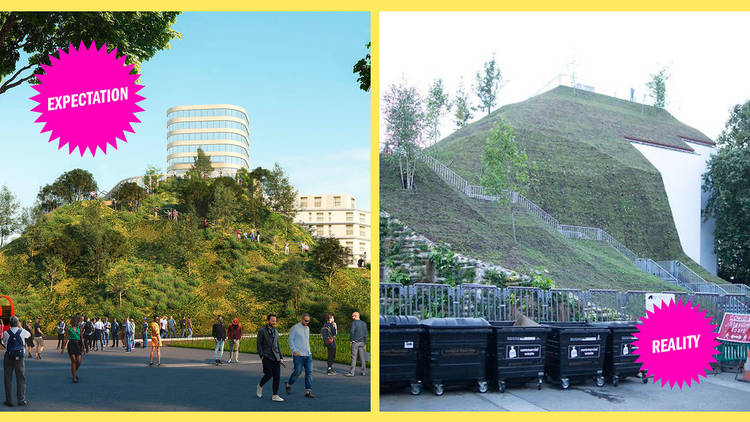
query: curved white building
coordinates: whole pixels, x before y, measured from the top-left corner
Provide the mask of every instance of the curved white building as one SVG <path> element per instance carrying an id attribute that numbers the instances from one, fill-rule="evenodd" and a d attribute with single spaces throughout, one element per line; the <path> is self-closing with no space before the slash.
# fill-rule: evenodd
<path id="1" fill-rule="evenodd" d="M 242 107 L 226 104 L 175 106 L 167 110 L 167 175 L 181 175 L 187 172 L 193 164 L 199 147 L 210 158 L 214 171 L 211 177 L 224 176 L 232 176 L 241 168 L 250 169 L 249 138 L 249 119 L 246 111 Z"/>

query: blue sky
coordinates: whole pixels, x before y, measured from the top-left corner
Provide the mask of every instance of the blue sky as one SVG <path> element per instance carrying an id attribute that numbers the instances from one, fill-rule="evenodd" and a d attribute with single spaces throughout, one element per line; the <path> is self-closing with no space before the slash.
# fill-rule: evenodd
<path id="1" fill-rule="evenodd" d="M 67 147 L 57 150 L 58 141 L 48 143 L 49 133 L 41 134 L 42 124 L 33 122 L 40 114 L 29 111 L 38 103 L 28 99 L 37 93 L 27 83 L 0 95 L 0 185 L 6 184 L 25 206 L 32 205 L 40 187 L 69 169 L 82 168 L 92 172 L 101 190 L 110 190 L 120 179 L 141 174 L 150 163 L 166 171 L 166 109 L 176 105 L 229 103 L 245 107 L 250 118 L 251 168 L 259 166 L 270 168 L 278 160 L 301 193 L 347 193 L 356 196 L 358 208 L 370 209 L 370 94 L 360 90 L 352 69 L 354 63 L 366 54 L 365 44 L 370 40 L 369 13 L 182 13 L 173 27 L 183 38 L 172 40 L 171 49 L 161 51 L 143 65 L 141 81 L 145 86 L 139 93 L 147 98 L 138 104 L 146 111 L 136 114 L 142 123 L 133 124 L 136 134 L 127 133 L 128 143 L 118 142 L 118 148 L 92 158 L 89 152 L 82 158 L 77 150 L 68 156 Z"/>

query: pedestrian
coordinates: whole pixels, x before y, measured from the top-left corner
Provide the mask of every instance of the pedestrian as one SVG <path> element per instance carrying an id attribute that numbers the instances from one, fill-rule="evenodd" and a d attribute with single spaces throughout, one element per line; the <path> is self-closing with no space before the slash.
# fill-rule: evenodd
<path id="1" fill-rule="evenodd" d="M 92 349 L 94 345 L 95 329 L 94 323 L 91 318 L 87 317 L 85 322 L 84 329 L 85 343 L 84 341 L 85 347 L 85 353 L 88 353 Z"/>
<path id="2" fill-rule="evenodd" d="M 123 323 L 124 340 L 126 349 L 126 353 L 130 353 L 132 351 L 132 347 L 131 343 L 133 336 L 133 330 L 134 326 L 131 326 L 131 319 L 128 315 Z"/>
<path id="3" fill-rule="evenodd" d="M 178 212 L 175 208 L 173 211 L 173 220 L 176 221 L 178 220 Z"/>
<path id="4" fill-rule="evenodd" d="M 241 229 L 238 228 L 236 232 L 237 236 L 237 239 L 238 241 L 241 240 Z"/>
<path id="5" fill-rule="evenodd" d="M 97 317 L 96 321 L 94 324 L 95 331 L 94 338 L 95 351 L 104 350 L 104 342 L 103 344 L 104 336 L 104 324 L 101 319 L 102 318 Z"/>
<path id="6" fill-rule="evenodd" d="M 359 354 L 361 361 L 361 375 L 366 376 L 366 348 L 367 326 L 365 322 L 360 320 L 360 313 L 355 311 L 352 315 L 353 322 L 350 331 L 351 357 L 351 368 L 349 373 L 344 375 L 352 377 L 355 375 L 357 357 Z"/>
<path id="7" fill-rule="evenodd" d="M 119 344 L 119 339 L 120 325 L 116 318 L 113 318 L 113 323 L 112 321 L 111 325 L 112 347 L 117 347 Z"/>
<path id="8" fill-rule="evenodd" d="M 217 366 L 221 364 L 221 358 L 223 353 L 224 343 L 226 339 L 226 330 L 223 323 L 223 319 L 221 315 L 218 315 L 217 322 L 213 324 L 212 329 L 212 336 L 215 341 L 215 363 Z"/>
<path id="9" fill-rule="evenodd" d="M 192 317 L 190 316 L 188 316 L 187 323 L 188 334 L 188 338 L 192 338 L 193 334 L 193 328 Z"/>
<path id="10" fill-rule="evenodd" d="M 135 324 L 134 320 L 131 316 L 129 319 L 129 325 L 131 333 L 130 342 L 130 347 L 129 351 L 133 352 L 132 351 L 135 345 L 134 336 L 135 338 Z"/>
<path id="11" fill-rule="evenodd" d="M 9 318 L 9 329 L 3 333 L 0 341 L 6 349 L 3 361 L 5 397 L 4 404 L 9 407 L 13 405 L 11 398 L 13 376 L 15 373 L 16 385 L 16 391 L 17 405 L 22 406 L 28 405 L 25 396 L 26 384 L 24 362 L 24 346 L 26 339 L 31 338 L 31 333 L 20 327 L 20 323 L 17 317 L 14 315 Z"/>
<path id="12" fill-rule="evenodd" d="M 148 347 L 148 330 L 149 326 L 148 321 L 146 317 L 143 318 L 142 329 L 142 348 L 144 348 Z"/>
<path id="13" fill-rule="evenodd" d="M 248 238 L 248 233 L 245 231 L 243 231 L 243 240 L 247 240 Z"/>
<path id="14" fill-rule="evenodd" d="M 155 207 L 154 210 L 154 215 L 155 219 L 158 219 L 158 207 Z"/>
<path id="15" fill-rule="evenodd" d="M 177 337 L 176 326 L 176 322 L 173 317 L 174 316 L 170 316 L 168 322 L 169 338 L 175 338 Z"/>
<path id="16" fill-rule="evenodd" d="M 285 387 L 287 394 L 291 394 L 291 387 L 297 379 L 304 369 L 305 375 L 305 397 L 310 398 L 316 397 L 311 393 L 312 383 L 312 359 L 309 340 L 309 330 L 310 316 L 308 313 L 304 313 L 299 323 L 296 324 L 290 329 L 288 342 L 293 355 L 294 370 L 286 383 Z"/>
<path id="17" fill-rule="evenodd" d="M 166 316 L 164 316 L 158 321 L 160 324 L 160 337 L 163 338 L 168 337 L 167 324 L 168 324 Z"/>
<path id="18" fill-rule="evenodd" d="M 186 337 L 186 328 L 187 322 L 185 316 L 183 316 L 180 321 L 181 335 L 180 337 L 182 338 Z"/>
<path id="19" fill-rule="evenodd" d="M 56 349 L 62 349 L 63 347 L 63 342 L 65 335 L 65 328 L 66 326 L 64 320 L 60 318 L 56 327 L 58 338 L 58 343 Z"/>
<path id="20" fill-rule="evenodd" d="M 258 243 L 262 242 L 261 241 L 261 231 L 259 228 L 256 232 L 256 238 Z"/>
<path id="21" fill-rule="evenodd" d="M 321 336 L 327 351 L 327 375 L 337 375 L 333 368 L 333 362 L 335 361 L 336 353 L 336 343 L 335 338 L 337 334 L 337 326 L 333 314 L 326 314 L 326 321 L 321 331 Z"/>
<path id="22" fill-rule="evenodd" d="M 234 318 L 232 322 L 229 326 L 227 330 L 227 336 L 230 342 L 230 358 L 228 362 L 230 365 L 234 361 L 235 363 L 239 363 L 239 347 L 242 336 L 242 327 L 239 322 L 238 318 Z"/>
<path id="23" fill-rule="evenodd" d="M 153 362 L 154 352 L 156 349 L 157 357 L 157 366 L 160 366 L 160 352 L 162 344 L 161 333 L 159 322 L 159 317 L 154 314 L 154 319 L 150 326 L 150 336 L 151 344 L 150 361 L 149 366 L 153 366 Z"/>
<path id="24" fill-rule="evenodd" d="M 35 357 L 36 359 L 41 360 L 42 358 L 42 353 L 44 349 L 44 334 L 42 330 L 42 317 L 38 316 L 34 325 L 34 335 Z"/>
<path id="25" fill-rule="evenodd" d="M 108 319 L 108 317 L 104 317 L 104 332 L 103 330 L 104 337 L 104 346 L 108 346 L 111 333 L 111 323 Z"/>
<path id="26" fill-rule="evenodd" d="M 34 336 L 30 336 L 24 338 L 26 348 L 26 352 L 30 357 L 34 355 Z M 31 320 L 27 320 L 26 325 L 22 328 L 31 334 L 33 331 L 32 324 Z"/>
<path id="27" fill-rule="evenodd" d="M 256 394 L 258 398 L 262 398 L 263 387 L 268 381 L 272 379 L 272 400 L 279 402 L 285 401 L 278 394 L 280 379 L 280 366 L 282 365 L 283 359 L 280 348 L 279 334 L 275 327 L 278 318 L 273 314 L 267 315 L 267 324 L 257 333 L 256 344 L 257 350 L 262 362 L 264 374 L 257 387 Z"/>
<path id="28" fill-rule="evenodd" d="M 286 241 L 284 251 L 285 255 L 287 255 L 288 257 L 290 249 L 289 248 L 289 241 Z"/>
<path id="29" fill-rule="evenodd" d="M 82 339 L 82 334 L 81 327 L 79 323 L 81 318 L 76 316 L 72 317 L 63 342 L 63 346 L 59 354 L 63 354 L 67 343 L 67 349 L 71 363 L 72 383 L 78 383 L 79 379 L 77 372 L 81 365 L 84 352 L 84 347 Z"/>
<path id="30" fill-rule="evenodd" d="M 206 229 L 207 227 L 207 219 L 205 218 L 203 218 L 203 222 L 202 225 L 203 229 Z"/>

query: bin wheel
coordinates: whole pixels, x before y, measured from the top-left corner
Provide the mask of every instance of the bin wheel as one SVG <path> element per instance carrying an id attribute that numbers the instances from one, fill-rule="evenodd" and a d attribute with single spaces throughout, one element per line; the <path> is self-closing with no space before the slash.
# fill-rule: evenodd
<path id="1" fill-rule="evenodd" d="M 648 383 L 648 378 L 646 374 L 644 373 L 642 373 L 642 383 L 644 384 Z"/>
<path id="2" fill-rule="evenodd" d="M 442 384 L 438 384 L 434 385 L 434 394 L 437 396 L 442 396 L 444 393 L 444 388 Z"/>
<path id="3" fill-rule="evenodd" d="M 619 382 L 619 377 L 617 376 L 613 376 L 612 383 L 613 386 L 618 386 Z"/>
<path id="4" fill-rule="evenodd" d="M 603 387 L 605 384 L 605 380 L 603 376 L 598 376 L 595 378 L 596 386 L 599 387 Z"/>
<path id="5" fill-rule="evenodd" d="M 541 390 L 542 388 L 543 381 L 540 377 L 537 384 L 537 390 Z"/>
<path id="6" fill-rule="evenodd" d="M 486 393 L 488 390 L 488 386 L 487 381 L 477 381 L 478 387 L 478 391 L 481 393 Z"/>
<path id="7" fill-rule="evenodd" d="M 569 378 L 561 378 L 560 382 L 563 390 L 567 390 L 570 386 L 570 382 Z"/>
<path id="8" fill-rule="evenodd" d="M 503 381 L 498 381 L 498 390 L 500 393 L 504 393 L 506 388 L 505 382 Z"/>
<path id="9" fill-rule="evenodd" d="M 415 383 L 410 385 L 410 391 L 411 395 L 420 395 L 422 392 L 422 385 L 420 384 Z"/>

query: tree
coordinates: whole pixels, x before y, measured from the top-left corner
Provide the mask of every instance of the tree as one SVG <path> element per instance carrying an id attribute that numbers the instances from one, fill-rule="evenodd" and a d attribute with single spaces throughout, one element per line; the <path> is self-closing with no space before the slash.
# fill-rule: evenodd
<path id="1" fill-rule="evenodd" d="M 167 242 L 166 249 L 172 252 L 172 258 L 174 265 L 178 268 L 184 265 L 187 269 L 188 277 L 192 272 L 192 262 L 202 253 L 198 240 L 198 235 L 195 222 L 192 215 L 188 213 L 183 219 L 181 224 L 176 224 L 172 225 L 172 231 L 171 235 L 165 239 Z"/>
<path id="2" fill-rule="evenodd" d="M 351 251 L 343 247 L 336 238 L 327 237 L 316 238 L 316 245 L 311 248 L 310 254 L 312 261 L 319 271 L 325 278 L 329 287 L 332 287 L 334 276 L 339 270 L 347 265 Z"/>
<path id="3" fill-rule="evenodd" d="M 497 93 L 499 89 L 502 78 L 499 67 L 497 66 L 494 53 L 490 61 L 485 62 L 482 70 L 478 71 L 475 75 L 475 81 L 474 90 L 479 99 L 480 103 L 479 109 L 487 112 L 488 116 L 497 101 Z"/>
<path id="4" fill-rule="evenodd" d="M 750 100 L 744 104 L 735 106 L 719 139 L 719 143 L 723 146 L 718 153 L 712 156 L 707 165 L 707 171 L 703 177 L 703 188 L 709 195 L 703 214 L 704 219 L 715 218 L 714 245 L 718 263 L 718 275 L 735 283 L 750 284 L 750 231 L 746 228 L 750 227 L 750 148 L 747 128 L 750 127 Z"/>
<path id="5" fill-rule="evenodd" d="M 101 283 L 101 275 L 106 273 L 110 263 L 115 261 L 125 253 L 126 245 L 126 239 L 120 232 L 112 228 L 102 215 L 102 211 L 98 203 L 92 203 L 85 210 L 81 224 L 81 233 L 87 244 L 86 256 L 89 268 L 96 276 L 97 283 Z"/>
<path id="6" fill-rule="evenodd" d="M 717 139 L 717 143 L 721 146 L 725 147 L 750 148 L 750 100 L 742 104 L 735 105 L 732 109 L 724 130 Z"/>
<path id="7" fill-rule="evenodd" d="M 65 267 L 63 263 L 61 258 L 57 256 L 45 256 L 43 260 L 44 275 L 49 283 L 50 287 L 50 291 L 52 291 L 55 283 L 64 276 L 65 272 Z"/>
<path id="8" fill-rule="evenodd" d="M 48 212 L 59 206 L 83 200 L 90 192 L 97 192 L 98 186 L 91 173 L 82 169 L 75 169 L 64 173 L 60 176 L 50 185 L 43 186 L 37 196 L 44 210 Z"/>
<path id="9" fill-rule="evenodd" d="M 516 141 L 513 127 L 501 118 L 490 131 L 485 144 L 485 148 L 482 159 L 483 166 L 480 178 L 480 183 L 490 195 L 510 196 L 511 202 L 511 214 L 514 242 L 517 243 L 514 214 L 516 197 L 512 192 L 519 192 L 525 189 L 530 180 L 528 158 L 526 154 L 519 146 Z"/>
<path id="10" fill-rule="evenodd" d="M 463 79 L 461 79 L 454 100 L 453 104 L 455 107 L 455 111 L 454 116 L 456 125 L 459 129 L 467 125 L 468 121 L 473 117 L 472 108 L 468 95 L 465 91 L 463 85 Z"/>
<path id="11" fill-rule="evenodd" d="M 2 248 L 5 240 L 20 228 L 20 222 L 18 214 L 20 203 L 12 192 L 4 185 L 0 188 L 0 248 Z"/>
<path id="12" fill-rule="evenodd" d="M 161 175 L 161 168 L 154 165 L 149 165 L 146 169 L 144 173 L 144 184 L 149 193 L 153 193 L 158 187 L 159 183 L 159 179 Z"/>
<path id="13" fill-rule="evenodd" d="M 50 65 L 49 55 L 57 55 L 59 48 L 65 48 L 71 43 L 77 47 L 82 40 L 87 46 L 94 40 L 100 45 L 107 43 L 109 50 L 117 46 L 118 56 L 127 55 L 126 64 L 134 64 L 132 74 L 139 74 L 141 63 L 148 60 L 161 50 L 170 47 L 169 42 L 175 37 L 180 38 L 181 34 L 171 29 L 180 12 L 0 12 L 0 94 L 25 82 L 38 83 L 35 76 L 44 72 L 41 65 Z M 21 57 L 28 57 L 26 65 L 18 63 Z"/>
<path id="14" fill-rule="evenodd" d="M 132 202 L 139 201 L 143 199 L 147 196 L 146 190 L 141 187 L 136 183 L 132 182 L 128 182 L 121 185 L 113 195 L 115 199 L 118 203 L 129 203 L 132 207 Z"/>
<path id="15" fill-rule="evenodd" d="M 666 82 L 669 77 L 665 69 L 661 69 L 657 74 L 651 74 L 650 77 L 651 78 L 649 82 L 647 82 L 647 88 L 651 91 L 651 95 L 654 99 L 654 106 L 658 108 L 664 108 L 666 104 Z"/>
<path id="16" fill-rule="evenodd" d="M 199 147 L 197 150 L 197 155 L 194 159 L 194 162 L 188 172 L 191 178 L 198 178 L 203 179 L 207 177 L 212 173 L 213 169 L 210 158 L 205 154 L 203 150 Z"/>
<path id="17" fill-rule="evenodd" d="M 196 177 L 191 177 L 179 184 L 178 193 L 180 202 L 185 205 L 188 210 L 200 217 L 205 217 L 209 214 L 210 205 L 213 200 L 213 192 L 207 180 Z"/>
<path id="18" fill-rule="evenodd" d="M 209 212 L 209 218 L 222 227 L 227 228 L 232 228 L 239 210 L 239 205 L 235 193 L 230 187 L 220 184 L 214 189 L 213 200 Z"/>
<path id="19" fill-rule="evenodd" d="M 305 293 L 305 281 L 302 276 L 304 273 L 304 267 L 300 257 L 294 256 L 282 263 L 282 264 L 279 268 L 278 278 L 280 282 L 288 286 L 292 297 L 292 301 L 295 315 L 297 315 L 301 312 L 300 305 L 300 301 Z"/>
<path id="20" fill-rule="evenodd" d="M 386 148 L 394 151 L 398 158 L 400 175 L 403 188 L 410 190 L 414 188 L 413 181 L 416 165 L 416 161 L 423 138 L 423 133 L 425 126 L 425 114 L 423 108 L 423 100 L 416 88 L 408 86 L 403 82 L 398 85 L 392 84 L 383 98 L 384 109 L 383 116 L 385 123 L 385 140 Z"/>
<path id="21" fill-rule="evenodd" d="M 107 273 L 105 284 L 105 292 L 118 296 L 118 307 L 122 307 L 122 298 L 128 294 L 135 285 L 137 278 L 137 269 L 135 265 L 128 261 L 122 260 L 114 264 Z"/>
<path id="22" fill-rule="evenodd" d="M 448 95 L 444 88 L 442 79 L 437 78 L 433 83 L 429 91 L 427 99 L 426 122 L 428 129 L 428 137 L 434 144 L 438 140 L 440 135 L 439 126 L 441 118 L 449 112 L 451 106 Z"/>
<path id="23" fill-rule="evenodd" d="M 353 70 L 353 74 L 359 74 L 357 81 L 360 85 L 360 89 L 368 93 L 370 89 L 371 71 L 371 65 L 370 63 L 371 59 L 369 51 L 370 51 L 371 44 L 369 41 L 366 45 L 368 52 L 365 57 L 361 59 L 354 65 Z"/>
<path id="24" fill-rule="evenodd" d="M 296 205 L 297 191 L 292 185 L 284 171 L 278 163 L 275 163 L 273 169 L 265 180 L 262 186 L 265 194 L 267 206 L 273 211 L 283 216 L 289 221 L 296 215 Z"/>

